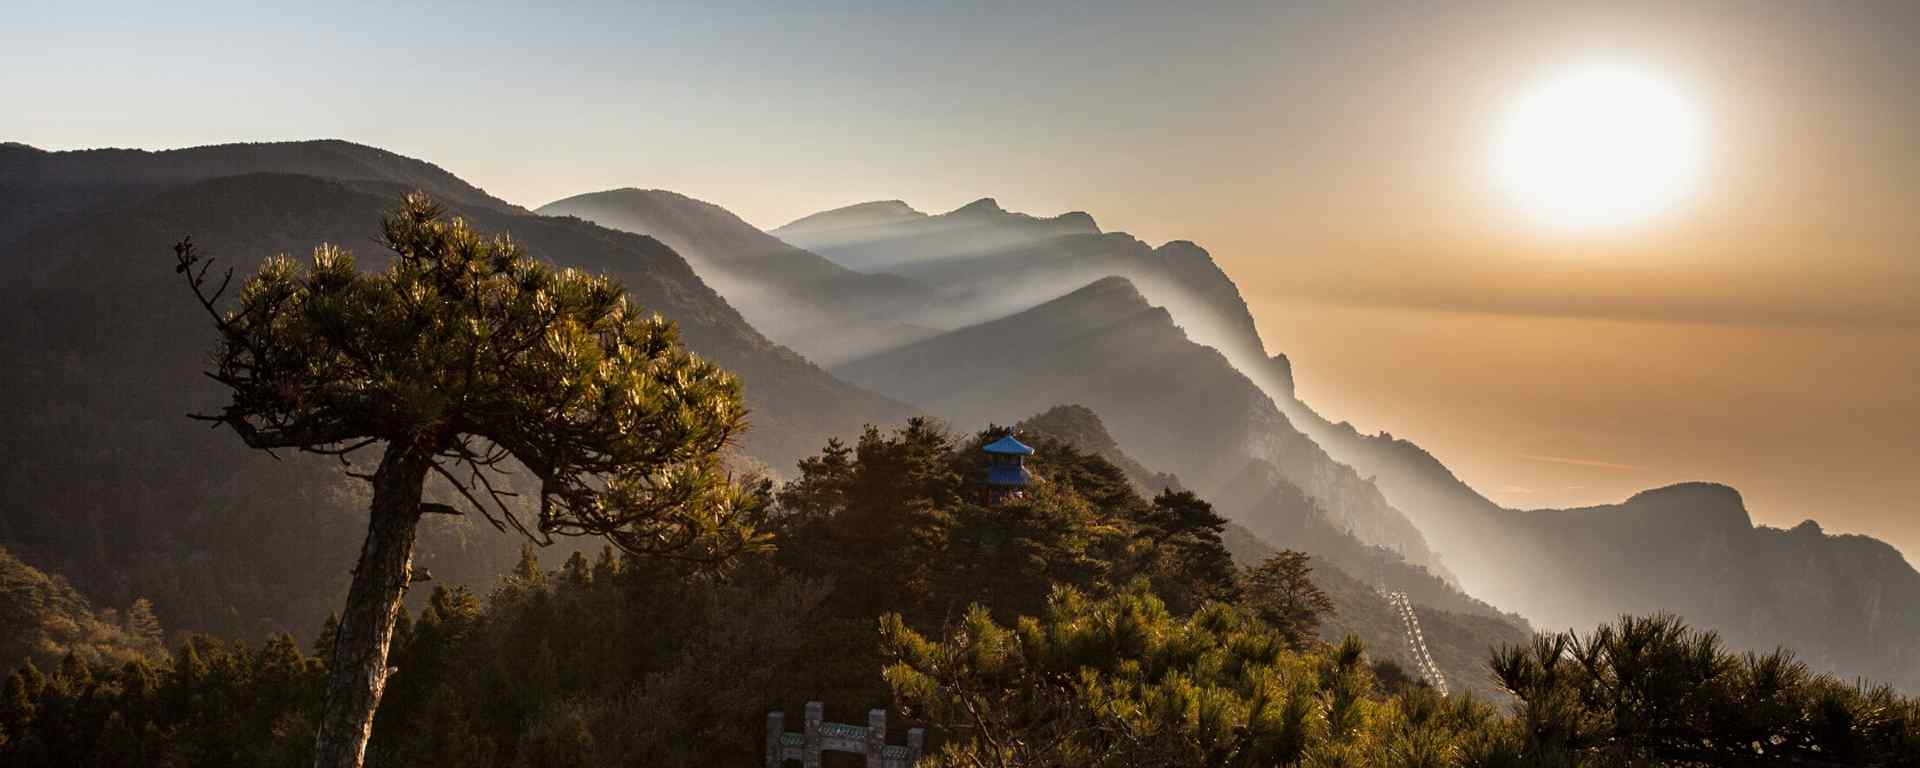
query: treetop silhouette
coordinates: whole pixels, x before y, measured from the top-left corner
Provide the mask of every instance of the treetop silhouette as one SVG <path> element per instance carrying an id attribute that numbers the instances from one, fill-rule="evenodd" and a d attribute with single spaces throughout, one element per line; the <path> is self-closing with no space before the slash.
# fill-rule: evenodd
<path id="1" fill-rule="evenodd" d="M 546 543 L 555 535 L 599 534 L 630 553 L 714 562 L 764 541 L 756 526 L 767 496 L 766 481 L 735 482 L 720 457 L 746 424 L 738 379 L 684 349 L 671 322 L 631 307 L 619 283 L 605 277 L 554 268 L 527 255 L 508 235 L 482 236 L 417 192 L 382 221 L 380 240 L 394 255 L 385 271 L 362 272 L 351 253 L 332 244 L 316 247 L 311 267 L 278 255 L 242 284 L 231 310 L 219 306 L 233 273 L 209 281 L 211 263 L 188 238 L 175 246 L 177 272 L 183 275 L 219 331 L 208 375 L 231 390 L 231 401 L 217 413 L 195 416 L 232 429 L 251 448 L 331 454 L 374 486 L 369 529 L 338 631 L 315 763 L 322 766 L 359 765 L 387 672 L 386 657 L 396 615 L 409 580 L 415 529 L 422 512 L 459 513 L 458 509 L 421 499 L 430 473 L 444 478 L 467 505 L 495 526 Z M 531 519 L 515 508 L 511 477 L 518 466 L 539 485 Z M 384 443 L 374 472 L 356 472 L 348 455 Z"/>

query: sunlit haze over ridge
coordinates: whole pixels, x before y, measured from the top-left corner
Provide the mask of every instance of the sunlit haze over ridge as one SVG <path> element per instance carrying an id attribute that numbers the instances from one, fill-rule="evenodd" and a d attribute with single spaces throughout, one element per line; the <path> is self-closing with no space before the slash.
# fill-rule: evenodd
<path id="1" fill-rule="evenodd" d="M 989 195 L 1007 209 L 1048 216 L 1075 209 L 1154 244 L 1184 238 L 1208 249 L 1246 296 L 1270 351 L 1290 355 L 1304 400 L 1331 418 L 1416 441 L 1495 502 L 1522 508 L 1608 503 L 1665 483 L 1708 479 L 1740 488 L 1756 521 L 1785 527 L 1813 517 L 1829 530 L 1873 534 L 1916 556 L 1920 548 L 1920 146 L 1920 6 L 1912 3 L 1462 3 L 1364 9 L 1348 2 L 1290 3 L 1201 15 L 1158 6 L 798 8 L 726 4 L 293 7 L 95 8 L 12 2 L 0 35 L 0 139 L 53 150 L 104 147 L 172 148 L 238 141 L 341 138 L 424 159 L 523 207 L 617 186 L 669 189 L 724 206 L 766 230 L 825 208 L 891 198 L 937 213 Z M 1603 142 L 1645 128 L 1633 147 L 1579 155 L 1576 128 Z"/>

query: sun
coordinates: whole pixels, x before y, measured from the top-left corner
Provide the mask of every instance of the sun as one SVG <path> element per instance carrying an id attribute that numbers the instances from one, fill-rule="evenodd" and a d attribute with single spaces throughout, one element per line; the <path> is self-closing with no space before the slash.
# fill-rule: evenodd
<path id="1" fill-rule="evenodd" d="M 1496 185 L 1524 215 L 1550 228 L 1576 233 L 1632 228 L 1676 209 L 1694 193 L 1705 161 L 1706 124 L 1696 105 L 1670 83 L 1638 69 L 1612 64 L 1588 64 L 1541 81 L 1513 103 L 1503 116 L 1494 145 L 1493 169 Z"/>

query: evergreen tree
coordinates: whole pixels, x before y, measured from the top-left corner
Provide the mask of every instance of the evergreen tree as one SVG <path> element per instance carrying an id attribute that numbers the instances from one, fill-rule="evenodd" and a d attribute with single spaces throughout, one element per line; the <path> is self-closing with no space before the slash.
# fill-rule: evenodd
<path id="1" fill-rule="evenodd" d="M 36 697 L 40 695 L 47 682 L 45 677 L 31 657 L 25 659 L 19 673 L 23 680 L 26 690 L 30 696 Z"/>
<path id="2" fill-rule="evenodd" d="M 331 666 L 333 649 L 337 640 L 339 629 L 339 619 L 337 613 L 330 613 L 313 641 L 313 650 L 316 656 L 324 664 Z"/>
<path id="3" fill-rule="evenodd" d="M 109 715 L 91 751 L 87 765 L 93 768 L 140 768 L 148 764 L 142 757 L 139 734 L 128 724 L 120 712 L 115 711 Z"/>
<path id="4" fill-rule="evenodd" d="M 614 578 L 618 573 L 620 564 L 614 550 L 611 546 L 604 546 L 595 560 L 592 571 L 592 579 L 597 583 L 604 585 L 612 585 Z"/>
<path id="5" fill-rule="evenodd" d="M 572 553 L 562 567 L 562 578 L 567 586 L 577 589 L 583 589 L 590 585 L 592 580 L 591 567 L 583 553 L 577 551 Z"/>
<path id="6" fill-rule="evenodd" d="M 1245 576 L 1241 589 L 1245 603 L 1258 617 L 1284 634 L 1295 648 L 1302 648 L 1316 641 L 1321 620 L 1335 609 L 1333 602 L 1311 579 L 1310 555 L 1289 550 L 1280 552 L 1250 570 Z"/>
<path id="7" fill-rule="evenodd" d="M 943 752 L 927 760 L 933 766 L 1148 766 L 1383 765 L 1443 765 L 1454 761 L 1453 745 L 1492 726 L 1493 710 L 1469 699 L 1420 711 L 1416 738 L 1390 728 L 1398 703 L 1378 700 L 1358 640 L 1301 654 L 1288 649 L 1287 638 L 1244 613 L 1216 603 L 1184 618 L 1169 611 L 1143 582 L 1098 601 L 1069 588 L 1057 591 L 1044 614 L 1004 627 L 980 606 L 938 640 L 929 640 L 891 614 L 881 624 L 892 661 L 884 674 L 910 715 L 928 718 L 952 736 Z M 1431 747 L 1447 750 L 1446 761 L 1406 761 L 1403 752 Z"/>
<path id="8" fill-rule="evenodd" d="M 1523 753 L 1540 760 L 1588 759 L 1599 764 L 1728 765 L 1913 765 L 1920 754 L 1920 701 L 1895 695 L 1889 688 L 1846 683 L 1813 673 L 1784 649 L 1765 654 L 1730 652 L 1714 632 L 1691 629 L 1675 616 L 1627 617 L 1584 636 L 1566 632 L 1539 636 L 1532 644 L 1496 650 L 1491 665 L 1497 679 L 1522 702 L 1517 717 Z"/>
<path id="9" fill-rule="evenodd" d="M 23 670 L 10 674 L 0 695 L 0 732 L 6 735 L 10 741 L 16 742 L 29 732 L 35 718 L 36 708 L 34 700 L 38 693 L 30 688 Z"/>
<path id="10" fill-rule="evenodd" d="M 62 659 L 54 681 L 58 686 L 77 695 L 91 687 L 94 682 L 91 666 L 78 653 L 69 651 Z"/>
<path id="11" fill-rule="evenodd" d="M 125 624 L 127 631 L 137 639 L 146 644 L 151 652 L 164 652 L 164 636 L 161 624 L 154 612 L 151 601 L 143 597 L 135 600 L 131 605 L 126 615 Z"/>
<path id="12" fill-rule="evenodd" d="M 251 448 L 306 450 L 345 457 L 360 448 L 385 444 L 373 473 L 369 529 L 339 624 L 314 759 L 321 768 L 360 765 L 385 681 L 393 626 L 409 581 L 416 528 L 423 512 L 455 510 L 421 500 L 428 475 L 440 475 L 489 523 L 547 542 L 556 534 L 596 534 L 631 552 L 701 558 L 720 557 L 759 541 L 751 526 L 760 487 L 734 485 L 719 470 L 719 453 L 745 426 L 737 379 L 684 350 L 671 323 L 630 306 L 619 286 L 607 278 L 554 269 L 530 258 L 508 237 L 484 238 L 416 192 L 382 222 L 382 242 L 395 256 L 385 272 L 363 274 L 347 251 L 323 244 L 308 268 L 284 256 L 272 258 L 240 288 L 236 307 L 223 312 L 218 305 L 232 273 L 215 285 L 190 238 L 176 246 L 176 271 L 184 275 L 219 332 L 210 376 L 231 390 L 230 404 L 207 419 L 230 428 Z M 523 519 L 491 476 L 510 461 L 535 477 L 539 489 L 531 519 Z"/>
<path id="13" fill-rule="evenodd" d="M 509 580 L 518 586 L 533 588 L 545 585 L 546 576 L 540 565 L 537 551 L 531 543 L 522 545 L 519 559 L 510 573 Z"/>

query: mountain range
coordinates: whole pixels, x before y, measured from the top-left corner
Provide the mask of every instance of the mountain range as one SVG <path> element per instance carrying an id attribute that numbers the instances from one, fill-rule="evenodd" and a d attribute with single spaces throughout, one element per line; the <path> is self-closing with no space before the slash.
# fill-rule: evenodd
<path id="1" fill-rule="evenodd" d="M 1260 537 L 1299 545 L 1365 579 L 1388 580 L 1429 606 L 1464 593 L 1470 602 L 1520 614 L 1542 627 L 1586 628 L 1626 613 L 1677 612 L 1750 650 L 1791 646 L 1817 668 L 1919 686 L 1920 580 L 1895 549 L 1870 537 L 1828 535 L 1811 523 L 1786 531 L 1753 524 L 1736 492 L 1704 482 L 1650 490 L 1618 505 L 1572 510 L 1502 509 L 1456 478 L 1439 459 L 1413 443 L 1326 418 L 1298 397 L 1287 356 L 1268 353 L 1239 290 L 1202 247 L 1182 240 L 1151 247 L 1122 232 L 1103 232 L 1086 213 L 1041 217 L 1005 211 L 989 197 L 944 214 L 924 214 L 897 200 L 865 203 L 813 214 L 768 232 L 852 269 L 887 271 L 934 289 L 942 299 L 916 317 L 898 319 L 944 332 L 830 367 L 844 378 L 964 422 L 1052 402 L 1085 402 L 1104 415 L 1121 443 L 1148 463 L 1175 471 Z M 1317 525 L 1345 535 L 1314 535 Z"/>
<path id="2" fill-rule="evenodd" d="M 73 211 L 8 212 L 4 220 L 25 226 L 0 244 L 0 257 L 23 274 L 0 305 L 0 348 L 11 362 L 0 381 L 6 433 L 0 440 L 0 488 L 15 510 L 0 518 L 0 537 L 23 561 L 70 578 L 82 592 L 109 605 L 149 596 L 170 625 L 252 635 L 264 630 L 310 629 L 337 603 L 364 528 L 364 488 L 318 457 L 266 458 L 184 416 L 219 405 L 220 389 L 199 373 L 212 331 L 171 266 L 170 244 L 190 233 L 203 250 L 244 274 L 275 252 L 303 257 L 321 241 L 352 247 L 364 267 L 382 267 L 388 254 L 374 243 L 379 217 L 409 188 L 423 187 L 482 231 L 509 232 L 534 254 L 560 264 L 615 275 L 638 304 L 675 320 L 689 347 L 743 377 L 751 425 L 740 450 L 777 472 L 813 451 L 829 436 L 854 436 L 864 423 L 895 423 L 917 412 L 912 407 L 845 383 L 761 335 L 670 248 L 652 238 L 522 211 L 417 160 L 339 141 L 152 152 L 47 152 L 16 146 L 0 148 L 0 168 L 32 168 L 32 173 L 5 177 L 9 197 L 59 200 Z M 446 577 L 484 579 L 509 564 L 518 543 L 460 520 L 434 520 L 422 542 L 421 562 Z"/>
<path id="3" fill-rule="evenodd" d="M 243 273 L 271 253 L 303 254 L 323 240 L 353 247 L 367 267 L 383 264 L 373 225 L 403 191 L 422 188 L 483 231 L 507 231 L 540 258 L 618 276 L 638 304 L 677 321 L 690 348 L 741 375 L 753 413 L 742 456 L 777 475 L 832 437 L 926 413 L 964 430 L 1076 403 L 1098 413 L 1111 448 L 1208 499 L 1237 525 L 1244 552 L 1279 546 L 1312 552 L 1356 628 L 1380 620 L 1367 596 L 1374 586 L 1406 591 L 1448 638 L 1450 674 L 1473 675 L 1472 648 L 1538 627 L 1588 627 L 1626 612 L 1674 611 L 1748 649 L 1790 645 L 1817 668 L 1920 687 L 1920 575 L 1891 547 L 1867 537 L 1829 535 L 1811 521 L 1788 531 L 1754 525 L 1733 489 L 1704 483 L 1649 490 L 1617 505 L 1571 510 L 1506 510 L 1472 490 L 1420 446 L 1323 417 L 1297 396 L 1288 359 L 1268 352 L 1239 289 L 1201 246 L 1180 240 L 1153 247 L 1080 211 L 1046 218 L 1007 211 L 990 198 L 935 215 L 890 200 L 825 211 L 764 232 L 718 205 L 659 190 L 624 189 L 582 194 L 528 212 L 425 162 L 347 142 L 322 141 L 177 149 L 53 152 L 0 144 L 0 256 L 22 274 L 1 290 L 2 411 L 0 487 L 14 510 L 0 517 L 0 542 L 31 567 L 66 576 L 93 604 L 120 605 L 149 596 L 169 626 L 242 634 L 313 627 L 341 595 L 364 516 L 364 490 L 320 457 L 263 458 L 183 417 L 218 403 L 218 389 L 198 375 L 210 330 L 172 271 L 168 246 L 185 235 Z M 501 569 L 517 542 L 452 518 L 424 530 L 420 560 L 444 580 L 479 580 Z"/>

